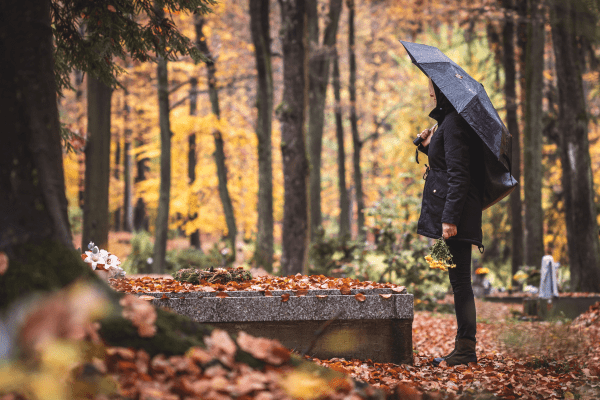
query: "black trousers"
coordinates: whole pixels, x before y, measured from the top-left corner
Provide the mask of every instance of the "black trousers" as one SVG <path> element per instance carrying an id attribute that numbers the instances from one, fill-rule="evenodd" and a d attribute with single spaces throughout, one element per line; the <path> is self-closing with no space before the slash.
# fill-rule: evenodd
<path id="1" fill-rule="evenodd" d="M 447 243 L 453 258 L 453 263 L 456 264 L 456 268 L 448 268 L 450 282 L 453 290 L 456 316 L 457 320 L 457 338 L 466 338 L 475 341 L 476 331 L 476 312 L 473 291 L 471 281 L 471 256 L 472 244 L 466 242 L 455 240 L 448 240 Z"/>

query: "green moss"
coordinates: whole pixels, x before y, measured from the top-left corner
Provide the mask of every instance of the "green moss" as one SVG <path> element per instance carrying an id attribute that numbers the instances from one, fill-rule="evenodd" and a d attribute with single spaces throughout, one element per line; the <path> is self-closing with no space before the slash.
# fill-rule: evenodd
<path id="1" fill-rule="evenodd" d="M 36 245 L 26 244 L 13 247 L 9 257 L 9 268 L 0 278 L 0 310 L 4 310 L 16 299 L 39 291 L 46 292 L 58 290 L 79 278 L 98 280 L 91 270 L 82 260 L 78 252 L 59 243 L 48 240 Z"/>
<path id="2" fill-rule="evenodd" d="M 184 354 L 191 347 L 196 346 L 205 347 L 203 337 L 211 333 L 214 327 L 198 323 L 186 317 L 157 308 L 157 332 L 153 337 L 147 338 L 139 337 L 137 330 L 130 321 L 120 316 L 120 307 L 119 311 L 101 321 L 100 335 L 109 346 L 129 347 L 137 349 L 143 349 L 152 356 L 162 353 L 167 356 Z"/>

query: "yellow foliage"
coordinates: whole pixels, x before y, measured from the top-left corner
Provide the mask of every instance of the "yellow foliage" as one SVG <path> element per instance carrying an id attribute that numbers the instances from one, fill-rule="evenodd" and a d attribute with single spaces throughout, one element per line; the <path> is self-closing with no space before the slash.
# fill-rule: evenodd
<path id="1" fill-rule="evenodd" d="M 495 79 L 496 64 L 488 43 L 483 39 L 466 44 L 460 22 L 469 19 L 469 11 L 465 9 L 448 14 L 448 3 L 431 0 L 399 0 L 390 2 L 356 1 L 357 105 L 360 138 L 374 137 L 362 145 L 361 160 L 365 204 L 367 208 L 384 198 L 406 197 L 420 200 L 424 182 L 422 178 L 428 158 L 419 153 L 420 164 L 414 163 L 415 149 L 411 142 L 420 131 L 433 125 L 434 121 L 427 116 L 431 108 L 425 75 L 413 65 L 398 39 L 405 39 L 438 47 L 484 85 L 493 103 L 502 115 L 505 111 L 503 93 Z M 239 231 L 248 239 L 256 234 L 258 179 L 257 139 L 254 131 L 257 115 L 254 49 L 250 35 L 246 2 L 221 2 L 213 5 L 213 13 L 205 16 L 204 33 L 210 49 L 216 57 L 216 71 L 221 119 L 213 115 L 207 92 L 206 67 L 185 57 L 168 65 L 171 88 L 179 87 L 170 94 L 171 105 L 181 104 L 171 110 L 172 179 L 170 213 L 170 228 L 181 228 L 188 234 L 198 229 L 203 233 L 218 235 L 227 232 L 216 175 L 214 133 L 219 131 L 224 141 L 229 188 Z M 158 203 L 160 146 L 156 86 L 156 65 L 149 62 L 122 66 L 129 72 L 121 77 L 128 94 L 119 89 L 113 93 L 112 122 L 114 135 L 111 158 L 110 210 L 121 208 L 123 196 L 122 169 L 119 180 L 113 177 L 117 136 L 123 150 L 125 129 L 131 129 L 133 162 L 148 158 L 146 180 L 134 184 L 133 202 L 139 197 L 145 201 L 150 219 L 155 214 Z M 328 89 L 325 111 L 322 163 L 322 208 L 324 227 L 330 231 L 337 227 L 339 212 L 339 199 L 333 91 Z M 566 230 L 562 204 L 555 201 L 561 188 L 562 173 L 559 161 L 546 163 L 543 187 L 543 207 L 545 214 L 545 247 L 564 264 L 566 255 Z M 342 88 L 340 104 L 344 120 L 346 182 L 352 196 L 355 188 L 353 181 L 352 138 L 348 120 L 350 101 L 347 86 L 349 75 L 348 47 L 339 45 Z M 274 216 L 276 238 L 280 237 L 284 195 L 281 153 L 281 134 L 279 121 L 274 117 L 272 136 Z M 484 242 L 499 237 L 500 248 L 506 246 L 510 226 L 508 202 L 504 201 L 484 213 Z M 67 93 L 61 104 L 61 120 L 79 132 L 85 132 L 85 102 L 76 100 L 74 93 Z M 69 154 L 64 157 L 66 189 L 70 207 L 76 207 L 80 177 L 79 156 Z M 600 170 L 600 132 L 596 125 L 590 124 L 590 149 L 593 171 Z M 188 176 L 188 137 L 193 134 L 196 138 L 196 179 L 190 183 Z M 185 14 L 173 15 L 173 19 L 184 34 L 195 39 L 193 17 Z M 280 95 L 282 62 L 280 57 L 273 57 L 275 107 Z M 190 115 L 188 96 L 192 77 L 198 80 L 197 109 L 195 115 Z M 416 221 L 420 212 L 419 204 L 411 204 L 402 209 L 406 221 Z M 598 73 L 587 73 L 584 78 L 590 85 L 598 81 Z M 545 159 L 557 152 L 553 145 L 545 145 L 544 150 Z M 600 174 L 594 173 L 596 197 L 600 197 Z M 347 37 L 347 24 L 341 22 L 338 37 Z M 280 53 L 280 41 L 273 40 L 273 51 Z M 598 113 L 598 103 L 591 102 L 592 113 Z M 272 22 L 275 28 L 281 22 L 273 15 Z M 352 215 L 356 217 L 356 202 L 354 197 Z M 126 119 L 125 100 L 131 110 Z M 550 71 L 545 71 L 545 79 L 552 79 Z M 481 2 L 477 1 L 469 7 L 479 7 Z M 187 215 L 197 214 L 192 221 Z"/>

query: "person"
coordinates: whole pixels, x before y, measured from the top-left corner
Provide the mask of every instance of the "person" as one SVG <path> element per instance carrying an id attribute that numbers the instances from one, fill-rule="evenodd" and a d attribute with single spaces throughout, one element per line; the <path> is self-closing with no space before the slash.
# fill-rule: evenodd
<path id="1" fill-rule="evenodd" d="M 457 323 L 457 330 L 454 350 L 448 355 L 435 358 L 432 364 L 436 366 L 444 360 L 449 365 L 467 364 L 471 362 L 477 362 L 476 351 L 476 312 L 471 279 L 471 249 L 474 244 L 483 249 L 481 228 L 484 176 L 483 143 L 479 136 L 457 112 L 450 102 L 433 81 L 429 78 L 429 92 L 435 106 L 429 116 L 437 121 L 438 130 L 430 129 L 423 130 L 419 135 L 424 141 L 417 147 L 420 151 L 428 155 L 429 163 L 426 170 L 421 212 L 418 223 L 417 234 L 436 239 L 444 237 L 452 255 L 452 263 L 457 266 L 448 270 L 450 282 L 453 290 Z"/>

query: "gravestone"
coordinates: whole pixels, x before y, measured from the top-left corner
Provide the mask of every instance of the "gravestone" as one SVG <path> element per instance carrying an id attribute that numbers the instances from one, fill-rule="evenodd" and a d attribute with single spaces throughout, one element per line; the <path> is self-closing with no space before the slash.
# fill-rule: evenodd
<path id="1" fill-rule="evenodd" d="M 600 300 L 599 294 L 571 295 L 560 296 L 558 290 L 558 270 L 560 263 L 554 261 L 552 256 L 547 255 L 542 258 L 541 267 L 541 277 L 538 298 L 525 299 L 523 302 L 525 315 L 536 316 L 542 319 L 563 318 L 573 319 L 583 313 L 592 305 Z"/>
<path id="2" fill-rule="evenodd" d="M 560 263 L 554 261 L 552 255 L 546 255 L 542 258 L 541 267 L 541 275 L 539 291 L 539 298 L 544 299 L 551 299 L 559 296 L 557 282 L 557 271 L 560 266 Z"/>
<path id="3" fill-rule="evenodd" d="M 329 359 L 334 357 L 406 364 L 413 364 L 412 331 L 413 313 L 413 295 L 406 292 L 397 293 L 388 288 L 352 289 L 350 294 L 342 294 L 339 289 L 309 290 L 301 294 L 293 290 L 271 290 L 272 296 L 268 296 L 262 291 L 193 292 L 189 293 L 142 293 L 156 298 L 150 300 L 156 305 L 166 307 L 177 313 L 187 316 L 198 322 L 206 323 L 233 334 L 242 330 L 254 336 L 277 339 L 285 346 L 300 353 L 310 350 L 306 354 L 322 359 Z"/>

